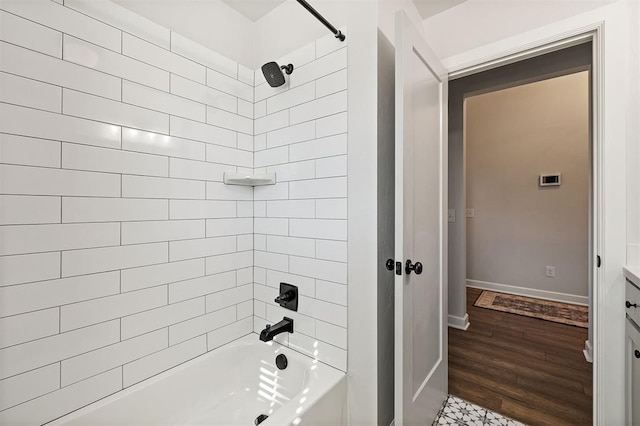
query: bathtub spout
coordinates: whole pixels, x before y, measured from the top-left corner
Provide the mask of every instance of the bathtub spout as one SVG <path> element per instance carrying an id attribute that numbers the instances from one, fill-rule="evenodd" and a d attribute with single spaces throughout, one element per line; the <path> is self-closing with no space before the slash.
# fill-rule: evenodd
<path id="1" fill-rule="evenodd" d="M 264 330 L 261 331 L 260 336 L 260 340 L 265 342 L 273 340 L 276 335 L 286 332 L 293 333 L 293 319 L 286 317 L 284 317 L 282 321 L 272 326 L 271 325 L 267 325 Z"/>

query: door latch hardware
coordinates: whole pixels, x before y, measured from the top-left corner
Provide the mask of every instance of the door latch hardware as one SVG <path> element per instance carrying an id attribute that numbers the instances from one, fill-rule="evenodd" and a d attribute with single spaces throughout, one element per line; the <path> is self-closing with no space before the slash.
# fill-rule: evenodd
<path id="1" fill-rule="evenodd" d="M 408 275 L 413 271 L 417 274 L 415 275 L 419 275 L 422 273 L 423 267 L 421 263 L 419 262 L 414 263 L 416 264 L 412 264 L 412 262 L 409 258 L 406 262 L 405 269 L 406 274 Z"/>
<path id="2" fill-rule="evenodd" d="M 402 275 L 402 263 L 400 262 L 396 262 L 396 269 L 395 274 L 398 275 Z"/>
<path id="3" fill-rule="evenodd" d="M 388 259 L 385 265 L 387 270 L 392 271 L 393 271 L 394 267 L 394 260 L 392 259 Z"/>
<path id="4" fill-rule="evenodd" d="M 628 301 L 626 301 L 625 304 L 626 308 L 630 308 L 632 307 L 637 308 L 638 306 L 638 304 L 637 303 L 633 303 L 633 304 Z"/>
<path id="5" fill-rule="evenodd" d="M 597 255 L 596 258 L 597 258 L 596 262 L 598 269 L 601 265 L 601 259 L 599 255 Z"/>

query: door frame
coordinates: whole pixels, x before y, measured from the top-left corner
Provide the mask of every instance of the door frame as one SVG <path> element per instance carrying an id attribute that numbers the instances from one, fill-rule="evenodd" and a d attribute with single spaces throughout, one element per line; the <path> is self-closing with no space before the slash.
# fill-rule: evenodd
<path id="1" fill-rule="evenodd" d="M 593 259 L 599 254 L 602 260 L 602 267 L 598 268 L 593 260 L 590 264 L 590 273 L 592 277 L 591 293 L 593 318 L 589 339 L 593 349 L 593 417 L 595 425 L 619 421 L 624 422 L 624 378 L 621 369 L 624 347 L 623 334 L 610 331 L 624 328 L 624 307 L 617 302 L 623 299 L 624 281 L 621 268 L 626 262 L 626 166 L 625 149 L 626 143 L 624 81 L 616 67 L 616 61 L 623 64 L 625 27 L 624 10 L 611 6 L 605 13 L 597 11 L 546 26 L 540 29 L 506 39 L 446 60 L 445 64 L 451 80 L 592 40 L 593 49 L 592 90 L 592 188 L 593 194 L 592 243 L 590 255 Z M 615 119 L 617 115 L 622 115 L 622 119 Z M 605 24 L 608 30 L 605 39 Z"/>

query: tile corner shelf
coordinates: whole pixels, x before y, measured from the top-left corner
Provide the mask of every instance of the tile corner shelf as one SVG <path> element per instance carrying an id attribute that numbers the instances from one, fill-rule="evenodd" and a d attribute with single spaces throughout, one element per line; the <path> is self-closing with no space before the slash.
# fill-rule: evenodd
<path id="1" fill-rule="evenodd" d="M 233 173 L 225 172 L 223 178 L 224 184 L 231 185 L 257 186 L 270 185 L 274 185 L 276 182 L 276 173 L 255 174 Z"/>

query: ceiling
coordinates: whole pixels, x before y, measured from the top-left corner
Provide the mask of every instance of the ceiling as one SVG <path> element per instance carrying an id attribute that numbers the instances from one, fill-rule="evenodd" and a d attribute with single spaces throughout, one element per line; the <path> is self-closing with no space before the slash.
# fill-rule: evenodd
<path id="1" fill-rule="evenodd" d="M 426 19 L 466 1 L 467 0 L 412 0 L 418 10 L 423 19 Z"/>
<path id="2" fill-rule="evenodd" d="M 274 9 L 286 0 L 221 0 L 247 18 L 254 22 L 256 21 Z"/>
<path id="3" fill-rule="evenodd" d="M 286 0 L 221 0 L 247 18 L 254 22 L 270 12 Z M 453 7 L 467 0 L 412 0 L 424 20 L 452 7 Z"/>

